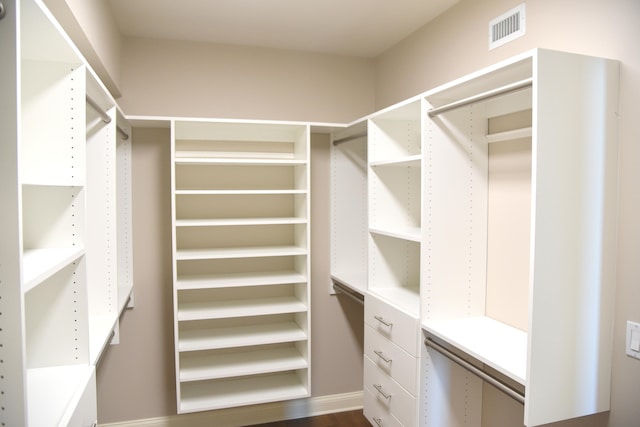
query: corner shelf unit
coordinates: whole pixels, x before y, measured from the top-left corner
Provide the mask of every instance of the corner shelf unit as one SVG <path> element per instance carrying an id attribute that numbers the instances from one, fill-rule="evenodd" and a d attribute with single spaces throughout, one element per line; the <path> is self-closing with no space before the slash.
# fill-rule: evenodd
<path id="1" fill-rule="evenodd" d="M 429 340 L 473 358 L 498 373 L 524 394 L 524 425 L 535 426 L 609 410 L 609 401 L 613 306 L 615 291 L 618 65 L 615 61 L 544 50 L 535 50 L 425 93 L 424 97 L 430 109 L 427 115 L 425 163 L 426 209 L 423 215 L 426 239 L 422 263 L 426 268 L 422 284 L 422 327 Z M 423 377 L 426 382 L 425 401 L 459 395 L 467 402 L 482 400 L 482 384 L 476 380 L 457 383 L 450 377 L 451 391 L 442 391 L 429 372 L 452 375 L 427 343 L 428 362 Z M 436 422 L 438 408 L 424 407 L 425 422 Z"/>
<path id="2" fill-rule="evenodd" d="M 3 84 L 2 116 L 3 142 L 0 148 L 0 193 L 3 204 L 1 227 L 0 306 L 0 421 L 1 425 L 40 426 L 87 426 L 96 421 L 95 366 L 116 328 L 121 309 L 118 305 L 119 271 L 124 268 L 117 258 L 121 235 L 131 244 L 130 231 L 120 227 L 128 219 L 116 210 L 118 198 L 130 189 L 116 185 L 115 102 L 43 4 L 37 0 L 17 0 L 6 7 L 7 14 L 0 23 Z M 104 115 L 113 120 L 109 125 L 86 103 L 87 96 L 94 99 Z"/>
<path id="3" fill-rule="evenodd" d="M 309 211 L 309 126 L 289 123 L 179 120 L 172 122 L 172 186 L 175 350 L 178 412 L 184 413 L 307 397 L 310 393 Z"/>

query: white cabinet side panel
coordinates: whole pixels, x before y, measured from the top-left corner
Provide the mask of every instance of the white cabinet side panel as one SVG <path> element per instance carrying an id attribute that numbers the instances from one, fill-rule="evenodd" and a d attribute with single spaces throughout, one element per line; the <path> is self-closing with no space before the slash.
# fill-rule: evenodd
<path id="1" fill-rule="evenodd" d="M 603 411 L 609 409 L 613 301 L 615 292 L 617 137 L 617 66 L 605 60 L 540 51 L 534 69 L 537 88 L 534 95 L 533 140 L 534 157 L 532 190 L 534 194 L 532 242 L 533 289 L 530 301 L 529 347 L 527 398 L 524 421 L 528 425 L 538 425 Z"/>

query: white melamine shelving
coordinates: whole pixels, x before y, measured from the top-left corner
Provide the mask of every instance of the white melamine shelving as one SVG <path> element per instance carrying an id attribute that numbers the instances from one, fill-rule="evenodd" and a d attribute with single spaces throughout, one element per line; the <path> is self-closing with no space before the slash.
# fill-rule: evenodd
<path id="1" fill-rule="evenodd" d="M 368 291 L 373 293 L 417 318 L 419 317 L 420 259 L 422 235 L 421 228 L 422 196 L 422 103 L 418 100 L 396 106 L 375 114 L 368 119 L 368 196 Z"/>
<path id="2" fill-rule="evenodd" d="M 176 344 L 176 368 L 178 412 L 190 412 L 305 397 L 309 395 L 309 218 L 309 126 L 288 123 L 201 121 L 185 121 L 173 122 L 173 169 L 174 313 Z M 283 380 L 287 380 L 286 392 L 279 393 Z"/>
<path id="3" fill-rule="evenodd" d="M 367 189 L 367 121 L 362 121 L 332 135 L 331 156 L 331 273 L 332 279 L 362 295 L 367 291 L 368 234 Z M 330 293 L 335 293 L 334 286 L 330 286 Z"/>
<path id="4" fill-rule="evenodd" d="M 116 220 L 117 191 L 114 178 L 116 174 L 114 100 L 40 0 L 18 0 L 9 3 L 1 26 L 0 49 L 3 59 L 1 66 L 3 76 L 1 128 L 4 142 L 0 148 L 0 197 L 3 201 L 0 281 L 0 332 L 0 424 L 30 427 L 90 425 L 96 421 L 95 365 L 109 340 L 118 318 L 118 267 L 115 261 L 121 247 L 118 243 L 121 230 Z M 112 123 L 108 123 L 86 103 L 90 96 Z"/>
<path id="5" fill-rule="evenodd" d="M 524 389 L 524 424 L 534 426 L 609 410 L 612 305 L 615 293 L 615 236 L 617 156 L 617 63 L 603 59 L 543 50 L 535 50 L 425 93 L 426 104 L 435 110 L 455 101 L 523 82 L 523 87 L 428 116 L 426 127 L 425 176 L 425 247 L 421 265 L 426 266 L 422 283 L 422 323 L 425 334 L 468 355 L 505 376 Z M 458 391 L 437 397 L 441 386 L 428 380 L 444 374 L 444 368 L 433 354 L 424 371 L 427 400 L 459 395 L 467 402 L 482 401 L 482 386 L 475 379 L 457 382 Z M 437 408 L 424 407 L 425 420 L 437 418 Z"/>

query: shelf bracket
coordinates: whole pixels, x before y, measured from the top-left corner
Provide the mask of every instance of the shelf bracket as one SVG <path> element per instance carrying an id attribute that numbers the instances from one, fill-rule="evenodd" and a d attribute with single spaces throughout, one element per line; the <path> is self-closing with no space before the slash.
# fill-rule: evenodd
<path id="1" fill-rule="evenodd" d="M 446 348 L 432 340 L 429 336 L 425 340 L 425 345 L 437 351 L 455 363 L 459 365 L 486 382 L 493 386 L 518 402 L 524 405 L 525 398 L 524 394 L 516 390 L 502 381 L 498 379 L 468 362 Z"/>

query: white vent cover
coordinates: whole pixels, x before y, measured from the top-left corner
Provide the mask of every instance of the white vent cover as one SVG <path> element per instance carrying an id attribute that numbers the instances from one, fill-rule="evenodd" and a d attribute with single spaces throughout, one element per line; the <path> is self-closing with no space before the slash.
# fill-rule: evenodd
<path id="1" fill-rule="evenodd" d="M 495 18 L 489 22 L 489 50 L 493 49 L 511 41 L 525 34 L 525 2 L 515 8 Z"/>

